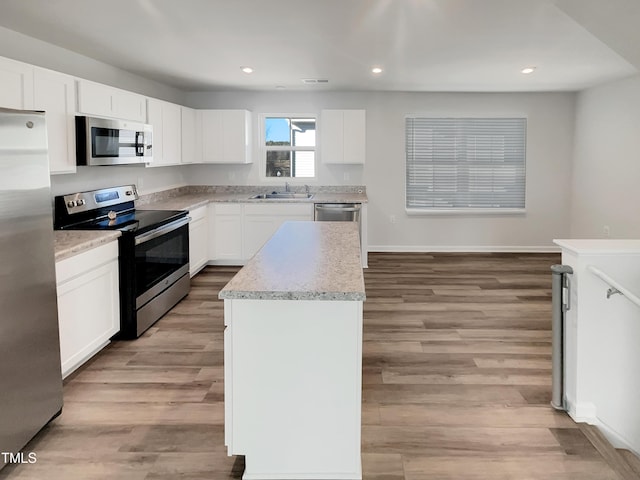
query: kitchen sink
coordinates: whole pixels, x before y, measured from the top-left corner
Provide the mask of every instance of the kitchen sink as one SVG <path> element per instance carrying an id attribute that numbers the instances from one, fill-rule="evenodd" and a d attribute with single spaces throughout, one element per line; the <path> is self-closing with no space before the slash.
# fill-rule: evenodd
<path id="1" fill-rule="evenodd" d="M 251 199 L 311 199 L 313 196 L 313 194 L 307 193 L 278 192 L 271 192 L 273 193 L 261 194 L 254 195 L 248 198 Z"/>

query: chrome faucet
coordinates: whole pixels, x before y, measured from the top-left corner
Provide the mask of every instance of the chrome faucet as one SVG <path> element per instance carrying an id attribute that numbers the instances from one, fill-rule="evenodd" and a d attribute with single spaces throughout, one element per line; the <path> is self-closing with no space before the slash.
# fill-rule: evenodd
<path id="1" fill-rule="evenodd" d="M 310 188 L 309 185 L 304 185 L 306 195 L 307 193 L 307 196 L 310 192 Z"/>
<path id="2" fill-rule="evenodd" d="M 288 182 L 285 182 L 285 192 L 290 192 L 290 187 Z"/>

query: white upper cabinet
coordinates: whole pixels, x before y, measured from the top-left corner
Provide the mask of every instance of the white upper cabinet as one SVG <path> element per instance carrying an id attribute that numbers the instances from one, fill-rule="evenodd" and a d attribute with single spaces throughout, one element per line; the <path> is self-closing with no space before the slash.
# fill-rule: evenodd
<path id="1" fill-rule="evenodd" d="M 92 115 L 117 118 L 146 123 L 146 99 L 144 96 L 116 88 L 86 80 L 78 80 L 78 112 L 89 115 Z"/>
<path id="2" fill-rule="evenodd" d="M 34 90 L 34 106 L 36 110 L 44 110 L 45 114 L 48 138 L 48 150 L 50 169 L 51 174 L 64 173 L 76 173 L 75 128 L 75 78 L 57 72 L 35 67 L 33 76 Z"/>
<path id="3" fill-rule="evenodd" d="M 20 62 L 0 57 L 0 107 L 7 108 L 24 110 L 25 109 L 33 109 L 33 66 Z"/>
<path id="4" fill-rule="evenodd" d="M 200 134 L 201 122 L 198 121 L 199 113 L 197 110 L 183 106 L 181 109 L 182 143 L 182 163 L 202 163 L 202 143 L 199 141 L 201 137 Z"/>
<path id="5" fill-rule="evenodd" d="M 365 164 L 365 139 L 366 127 L 365 118 L 366 110 L 322 110 L 319 128 L 321 136 L 321 153 L 323 164 Z"/>
<path id="6" fill-rule="evenodd" d="M 249 111 L 243 110 L 201 110 L 201 114 L 203 163 L 242 164 L 251 163 L 250 136 L 251 115 Z"/>
<path id="7" fill-rule="evenodd" d="M 156 99 L 149 98 L 147 101 L 147 111 L 148 123 L 153 126 L 153 162 L 147 165 L 152 167 L 161 166 L 178 165 L 182 163 L 181 114 L 181 108 L 179 105 Z"/>

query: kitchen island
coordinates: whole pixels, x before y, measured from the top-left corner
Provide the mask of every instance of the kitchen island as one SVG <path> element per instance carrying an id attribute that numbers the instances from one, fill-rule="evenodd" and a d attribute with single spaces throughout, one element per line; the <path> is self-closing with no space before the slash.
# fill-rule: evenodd
<path id="1" fill-rule="evenodd" d="M 286 222 L 261 249 L 220 292 L 219 297 L 224 300 L 225 334 L 224 338 L 225 372 L 225 440 L 229 455 L 245 455 L 244 479 L 362 479 L 360 448 L 361 416 L 362 309 L 365 294 L 360 255 L 360 243 L 357 225 L 347 222 Z"/>

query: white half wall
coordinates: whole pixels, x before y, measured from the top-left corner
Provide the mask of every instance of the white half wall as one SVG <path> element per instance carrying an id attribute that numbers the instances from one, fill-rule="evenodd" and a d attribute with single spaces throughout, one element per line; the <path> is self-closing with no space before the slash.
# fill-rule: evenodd
<path id="1" fill-rule="evenodd" d="M 260 113 L 281 114 L 301 113 L 316 114 L 325 108 L 366 109 L 366 126 L 367 158 L 365 166 L 323 165 L 319 159 L 317 185 L 366 184 L 370 203 L 368 213 L 370 250 L 447 251 L 556 251 L 551 239 L 569 236 L 571 172 L 574 126 L 575 93 L 428 93 L 376 92 L 199 92 L 187 94 L 187 105 L 197 108 L 246 108 L 254 113 L 253 138 L 255 146 L 259 143 L 257 119 Z M 527 149 L 527 213 L 519 215 L 468 215 L 408 216 L 405 211 L 405 143 L 404 122 L 406 114 L 419 114 L 439 116 L 523 116 L 528 118 Z M 237 184 L 261 184 L 257 145 L 254 149 L 254 163 L 249 165 L 202 165 L 186 167 L 185 180 L 190 184 L 232 185 Z M 320 123 L 317 132 L 321 135 Z"/>
<path id="2" fill-rule="evenodd" d="M 585 90 L 578 94 L 576 112 L 575 149 L 571 211 L 571 238 L 606 238 L 605 226 L 609 226 L 610 238 L 640 238 L 640 220 L 638 216 L 640 201 L 640 189 L 638 185 L 640 178 L 640 75 Z"/>

